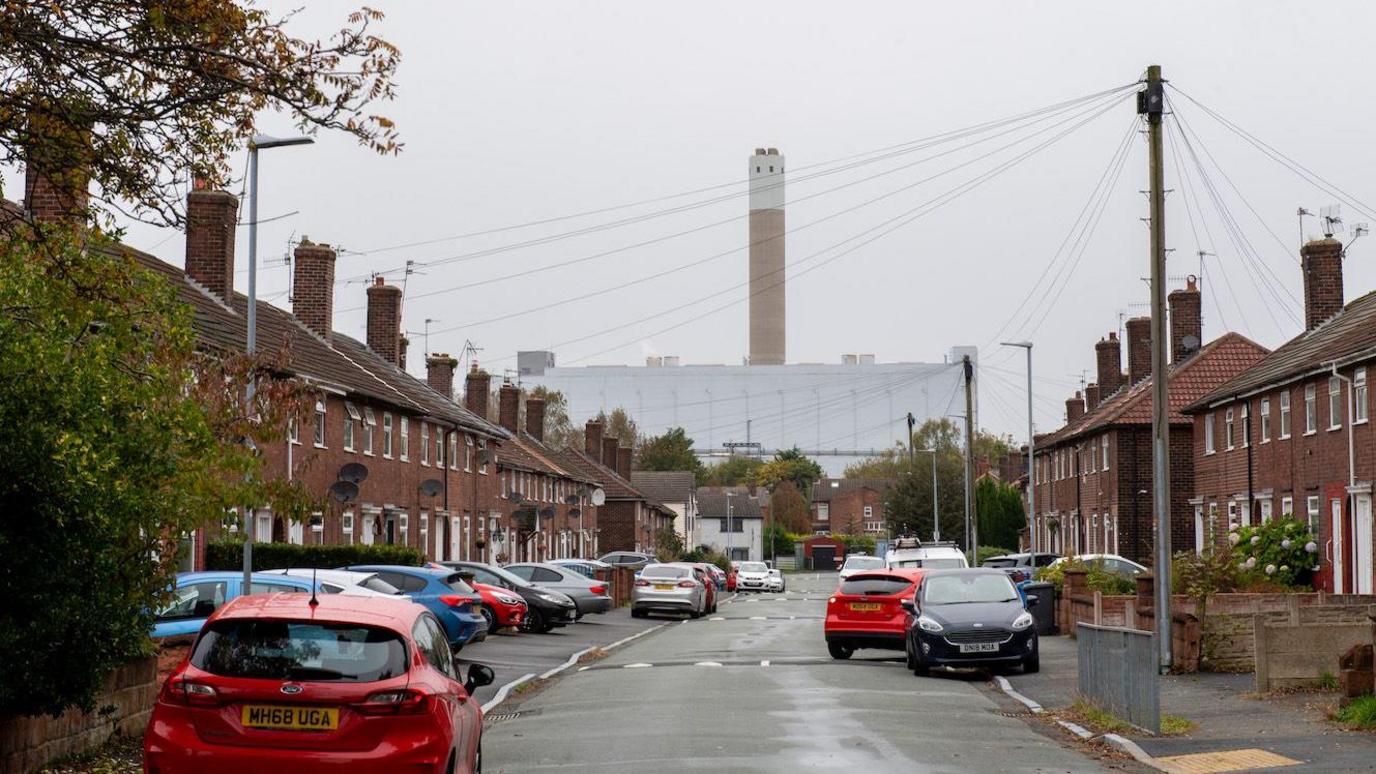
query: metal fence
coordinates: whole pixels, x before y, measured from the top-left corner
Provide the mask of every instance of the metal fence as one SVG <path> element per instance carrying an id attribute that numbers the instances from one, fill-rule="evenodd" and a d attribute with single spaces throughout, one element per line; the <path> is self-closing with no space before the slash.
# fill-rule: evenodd
<path id="1" fill-rule="evenodd" d="M 1119 718 L 1154 734 L 1160 733 L 1160 707 L 1158 665 L 1154 633 L 1136 630 L 1079 623 L 1076 630 L 1078 647 L 1078 691 L 1083 697 Z"/>

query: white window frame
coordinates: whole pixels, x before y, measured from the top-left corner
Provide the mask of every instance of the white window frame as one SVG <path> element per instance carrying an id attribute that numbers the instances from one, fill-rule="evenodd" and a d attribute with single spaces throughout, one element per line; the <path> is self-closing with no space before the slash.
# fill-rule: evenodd
<path id="1" fill-rule="evenodd" d="M 1269 443 L 1271 439 L 1270 426 L 1270 398 L 1263 398 L 1260 402 L 1260 432 L 1261 436 L 1260 443 L 1264 444 Z"/>
<path id="2" fill-rule="evenodd" d="M 374 434 L 373 429 L 376 425 L 376 417 L 371 407 L 364 406 L 363 435 L 363 454 L 366 456 L 374 456 L 373 446 Z"/>
<path id="3" fill-rule="evenodd" d="M 452 470 L 458 470 L 457 458 L 458 454 L 458 433 L 451 433 L 449 436 L 448 450 L 449 460 L 449 468 Z"/>
<path id="4" fill-rule="evenodd" d="M 420 465 L 429 467 L 430 448 L 429 445 L 429 424 L 423 421 L 420 424 L 420 442 L 421 456 Z"/>
<path id="5" fill-rule="evenodd" d="M 481 459 L 481 453 L 487 449 L 487 439 L 478 439 L 477 446 L 478 452 L 480 457 L 479 462 L 479 475 L 488 475 L 489 471 L 489 463 Z"/>
<path id="6" fill-rule="evenodd" d="M 1313 435 L 1317 430 L 1317 408 L 1316 403 L 1317 389 L 1314 383 L 1305 385 L 1304 399 L 1305 407 L 1305 430 L 1304 435 Z"/>
<path id="7" fill-rule="evenodd" d="M 445 443 L 444 438 L 445 434 L 442 428 L 436 425 L 434 460 L 435 466 L 440 469 L 443 469 L 445 465 Z"/>
<path id="8" fill-rule="evenodd" d="M 475 443 L 473 435 L 465 435 L 465 443 L 464 472 L 472 472 L 472 465 Z"/>
<path id="9" fill-rule="evenodd" d="M 299 421 L 296 416 L 291 416 L 288 422 L 288 439 L 291 444 L 296 445 L 300 445 Z"/>
<path id="10" fill-rule="evenodd" d="M 1250 402 L 1243 402 L 1241 405 L 1240 417 L 1241 431 L 1241 445 L 1244 449 L 1249 446 L 1251 441 L 1250 428 Z"/>
<path id="11" fill-rule="evenodd" d="M 1308 495 L 1306 498 L 1306 513 L 1307 523 L 1312 534 L 1318 535 L 1319 531 L 1318 526 L 1322 517 L 1322 503 L 1320 495 Z"/>
<path id="12" fill-rule="evenodd" d="M 822 522 L 829 522 L 829 502 L 819 502 L 817 505 L 817 521 Z"/>
<path id="13" fill-rule="evenodd" d="M 393 458 L 393 415 L 389 412 L 383 412 L 382 430 L 383 444 L 382 456 L 387 459 Z"/>
<path id="14" fill-rule="evenodd" d="M 1204 454 L 1211 455 L 1216 453 L 1215 424 L 1215 417 L 1214 412 L 1207 412 L 1204 417 Z"/>
<path id="15" fill-rule="evenodd" d="M 1230 407 L 1225 410 L 1224 423 L 1224 438 L 1226 451 L 1235 449 L 1234 423 L 1234 409 Z"/>
<path id="16" fill-rule="evenodd" d="M 356 446 L 356 431 L 354 423 L 361 421 L 361 416 L 356 407 L 353 403 L 346 401 L 344 405 L 346 414 L 344 419 L 343 432 L 343 450 L 353 452 L 357 451 Z"/>
<path id="17" fill-rule="evenodd" d="M 1352 424 L 1362 424 L 1367 422 L 1369 418 L 1367 379 L 1367 367 L 1360 367 L 1355 370 L 1353 381 L 1353 417 Z"/>
<path id="18" fill-rule="evenodd" d="M 1329 423 L 1328 430 L 1332 431 L 1342 429 L 1343 415 L 1341 392 L 1341 379 L 1336 376 L 1330 376 L 1329 381 L 1328 392 L 1329 414 Z"/>
<path id="19" fill-rule="evenodd" d="M 1279 420 L 1280 424 L 1278 438 L 1282 440 L 1291 438 L 1291 395 L 1288 388 L 1279 394 Z"/>
<path id="20" fill-rule="evenodd" d="M 315 426 L 313 430 L 314 434 L 313 440 L 315 448 L 327 448 L 326 443 L 325 425 L 327 413 L 326 402 L 322 399 L 317 399 L 315 405 Z"/>
<path id="21" fill-rule="evenodd" d="M 1293 501 L 1293 496 L 1287 495 L 1282 497 L 1281 502 L 1281 516 L 1294 518 Z"/>
<path id="22" fill-rule="evenodd" d="M 419 515 L 420 535 L 420 544 L 423 555 L 428 554 L 431 547 L 429 544 L 429 530 L 430 514 L 426 511 L 420 511 Z"/>
<path id="23" fill-rule="evenodd" d="M 398 522 L 401 539 L 401 545 L 409 545 L 409 516 L 408 512 L 402 511 L 399 515 Z"/>
<path id="24" fill-rule="evenodd" d="M 863 519 L 871 519 L 873 515 L 873 508 L 869 505 L 865 505 L 863 508 Z"/>
<path id="25" fill-rule="evenodd" d="M 404 462 L 409 461 L 409 418 L 405 416 L 399 416 L 399 459 Z"/>
<path id="26" fill-rule="evenodd" d="M 341 515 L 341 528 L 345 543 L 352 545 L 354 541 L 355 521 L 355 513 L 351 510 L 346 510 Z"/>
<path id="27" fill-rule="evenodd" d="M 1274 502 L 1271 497 L 1264 497 L 1259 499 L 1258 507 L 1260 523 L 1264 524 L 1270 521 L 1273 515 Z"/>
<path id="28" fill-rule="evenodd" d="M 1109 437 L 1106 433 L 1101 439 L 1102 455 L 1102 463 L 1101 470 L 1106 471 L 1110 470 L 1109 455 Z"/>

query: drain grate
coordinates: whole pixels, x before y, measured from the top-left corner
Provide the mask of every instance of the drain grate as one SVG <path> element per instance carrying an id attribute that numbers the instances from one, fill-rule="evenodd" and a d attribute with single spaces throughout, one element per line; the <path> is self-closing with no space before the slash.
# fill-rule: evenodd
<path id="1" fill-rule="evenodd" d="M 506 720 L 516 719 L 523 714 L 520 712 L 512 712 L 508 713 L 494 714 L 485 716 L 484 720 L 489 723 L 494 723 Z"/>
<path id="2" fill-rule="evenodd" d="M 1024 718 L 1028 717 L 1030 713 L 1026 712 L 995 711 L 994 711 L 993 714 L 1001 717 L 1010 718 Z"/>

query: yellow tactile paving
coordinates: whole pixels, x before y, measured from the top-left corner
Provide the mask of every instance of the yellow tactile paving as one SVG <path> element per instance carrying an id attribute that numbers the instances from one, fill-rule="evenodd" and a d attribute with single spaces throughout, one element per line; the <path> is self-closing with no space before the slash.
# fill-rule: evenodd
<path id="1" fill-rule="evenodd" d="M 1168 771 L 1180 774 L 1212 774 L 1266 768 L 1298 765 L 1303 762 L 1260 749 L 1252 748 L 1153 758 L 1154 763 Z"/>

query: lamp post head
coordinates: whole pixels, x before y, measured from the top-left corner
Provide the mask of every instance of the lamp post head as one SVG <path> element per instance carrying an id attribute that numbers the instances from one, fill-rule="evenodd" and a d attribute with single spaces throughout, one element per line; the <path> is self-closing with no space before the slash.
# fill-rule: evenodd
<path id="1" fill-rule="evenodd" d="M 1015 342 L 1000 342 L 1001 346 L 1007 346 L 1024 348 L 1029 350 L 1033 348 L 1033 343 L 1029 341 L 1017 341 Z"/>
<path id="2" fill-rule="evenodd" d="M 250 148 L 263 149 L 296 145 L 306 145 L 314 143 L 314 138 L 302 136 L 294 137 L 274 137 L 267 135 L 259 134 L 252 137 L 249 143 Z"/>

